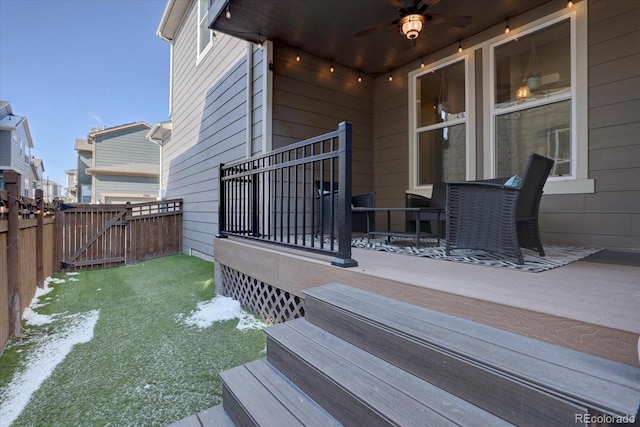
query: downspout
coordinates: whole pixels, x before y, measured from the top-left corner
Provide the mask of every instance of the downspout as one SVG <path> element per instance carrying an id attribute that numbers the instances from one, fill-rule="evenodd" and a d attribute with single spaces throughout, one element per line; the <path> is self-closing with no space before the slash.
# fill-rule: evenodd
<path id="1" fill-rule="evenodd" d="M 252 155 L 252 145 L 253 135 L 252 131 L 253 117 L 253 64 L 253 42 L 247 42 L 247 69 L 246 74 L 247 78 L 246 87 L 246 158 L 250 158 Z"/>

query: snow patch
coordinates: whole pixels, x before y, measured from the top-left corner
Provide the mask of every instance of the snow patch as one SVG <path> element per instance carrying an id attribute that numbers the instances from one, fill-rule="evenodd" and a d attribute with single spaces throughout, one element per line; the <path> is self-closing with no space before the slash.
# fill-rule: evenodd
<path id="1" fill-rule="evenodd" d="M 65 317 L 69 322 L 64 328 L 45 337 L 36 344 L 32 352 L 27 356 L 25 369 L 21 372 L 17 372 L 12 380 L 0 393 L 0 400 L 4 403 L 0 407 L 0 419 L 3 425 L 11 425 L 26 406 L 32 395 L 71 351 L 74 345 L 89 342 L 93 337 L 94 329 L 99 317 L 99 309 L 88 312 Z"/>
<path id="2" fill-rule="evenodd" d="M 197 306 L 184 321 L 187 325 L 196 326 L 202 329 L 212 326 L 216 322 L 228 321 L 235 319 L 239 319 L 236 328 L 240 330 L 253 329 L 260 329 L 266 326 L 264 323 L 242 309 L 240 303 L 232 298 L 223 296 L 217 296 L 212 300 L 198 303 Z"/>

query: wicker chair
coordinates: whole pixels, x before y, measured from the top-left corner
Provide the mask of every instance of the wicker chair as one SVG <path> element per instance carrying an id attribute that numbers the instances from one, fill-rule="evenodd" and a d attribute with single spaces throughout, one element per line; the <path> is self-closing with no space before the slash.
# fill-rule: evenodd
<path id="1" fill-rule="evenodd" d="M 428 208 L 420 212 L 420 218 L 422 231 L 429 233 L 437 237 L 439 246 L 440 238 L 444 238 L 445 230 L 444 222 L 445 217 L 446 197 L 446 183 L 442 182 L 433 184 L 432 197 L 430 198 L 410 193 L 406 193 L 405 198 L 405 207 L 412 207 Z M 410 232 L 415 232 L 417 212 L 406 212 L 405 217 L 405 231 Z"/>
<path id="2" fill-rule="evenodd" d="M 333 225 L 333 233 L 337 234 L 339 229 L 337 214 L 332 212 L 332 200 L 333 202 L 333 209 L 338 209 L 338 183 L 333 181 L 333 188 L 331 188 L 331 183 L 316 181 L 315 185 L 317 193 L 316 198 L 316 234 L 331 234 Z M 374 213 L 368 216 L 370 223 L 367 229 L 367 214 L 363 212 L 352 212 L 352 232 L 367 232 L 368 229 L 373 229 L 375 218 Z M 351 203 L 352 207 L 375 207 L 375 192 L 352 195 Z"/>
<path id="3" fill-rule="evenodd" d="M 452 183 L 447 183 L 446 224 L 446 254 L 450 255 L 451 249 L 480 249 L 516 258 L 519 264 L 524 264 L 521 247 L 536 250 L 541 256 L 545 255 L 539 232 L 538 221 L 538 212 L 543 188 L 554 162 L 548 158 L 532 153 L 529 158 L 519 186 L 511 186 L 505 185 L 509 178 L 500 178 L 488 180 Z"/>

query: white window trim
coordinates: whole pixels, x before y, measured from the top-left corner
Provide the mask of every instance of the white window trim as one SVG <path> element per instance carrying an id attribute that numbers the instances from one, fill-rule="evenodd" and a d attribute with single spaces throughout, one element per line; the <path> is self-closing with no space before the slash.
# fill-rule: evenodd
<path id="1" fill-rule="evenodd" d="M 462 60 L 465 67 L 465 92 L 466 118 L 449 121 L 447 125 L 451 126 L 465 123 L 466 145 L 466 179 L 475 179 L 476 173 L 476 144 L 475 125 L 476 121 L 475 94 L 475 63 L 473 59 L 474 49 L 469 49 L 432 63 L 427 67 L 421 68 L 410 72 L 408 76 L 409 88 L 409 178 L 408 187 L 410 192 L 427 196 L 431 196 L 432 185 L 419 185 L 417 173 L 419 159 L 417 155 L 418 134 L 422 132 L 443 127 L 442 123 L 416 128 L 417 120 L 417 108 L 416 79 L 421 76 Z"/>
<path id="2" fill-rule="evenodd" d="M 483 66 L 482 75 L 484 88 L 490 92 L 488 96 L 484 96 L 483 110 L 489 112 L 484 119 L 484 139 L 483 150 L 485 154 L 483 166 L 487 177 L 494 177 L 496 168 L 495 161 L 495 124 L 493 83 L 494 79 L 494 48 L 516 38 L 569 18 L 571 23 L 571 69 L 573 81 L 571 96 L 572 102 L 571 110 L 572 114 L 572 148 L 575 155 L 572 159 L 572 175 L 564 177 L 550 177 L 544 188 L 545 194 L 568 194 L 591 193 L 595 191 L 594 179 L 588 179 L 588 122 L 587 41 L 587 17 L 586 2 L 579 2 L 569 10 L 565 9 L 512 30 L 508 36 L 502 35 L 482 43 L 479 47 L 483 48 Z M 504 108 L 501 113 L 507 112 Z"/>
<path id="3" fill-rule="evenodd" d="M 197 12 L 196 19 L 197 23 L 196 27 L 197 41 L 197 50 L 196 67 L 200 63 L 203 58 L 210 52 L 213 46 L 214 42 L 214 38 L 213 31 L 209 29 L 209 39 L 203 49 L 201 49 L 202 42 L 201 35 L 201 27 L 204 23 L 204 25 L 208 26 L 208 16 L 209 10 L 207 10 L 201 20 L 200 17 L 200 12 L 201 2 L 196 0 L 197 6 L 196 5 Z"/>

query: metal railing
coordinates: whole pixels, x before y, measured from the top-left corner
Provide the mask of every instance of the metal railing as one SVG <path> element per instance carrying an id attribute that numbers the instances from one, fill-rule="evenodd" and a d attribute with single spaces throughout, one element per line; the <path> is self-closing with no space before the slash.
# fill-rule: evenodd
<path id="1" fill-rule="evenodd" d="M 219 164 L 219 200 L 218 237 L 237 236 L 335 256 L 331 264 L 344 267 L 356 266 L 357 262 L 351 258 L 351 204 L 346 202 L 351 200 L 352 145 L 351 123 L 342 122 L 335 131 L 283 147 L 262 155 L 230 164 Z"/>

